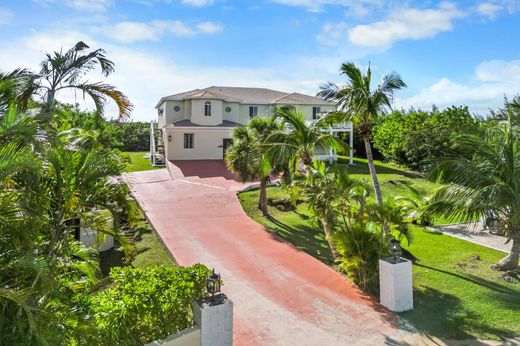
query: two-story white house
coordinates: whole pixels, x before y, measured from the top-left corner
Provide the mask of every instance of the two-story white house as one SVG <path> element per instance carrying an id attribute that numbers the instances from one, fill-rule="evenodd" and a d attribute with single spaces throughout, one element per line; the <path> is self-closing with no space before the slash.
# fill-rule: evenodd
<path id="1" fill-rule="evenodd" d="M 156 107 L 158 114 L 158 127 L 165 150 L 164 155 L 167 160 L 223 160 L 226 151 L 232 144 L 232 131 L 234 127 L 245 125 L 252 117 L 259 116 L 267 117 L 272 115 L 276 107 L 285 106 L 292 106 L 304 114 L 305 118 L 309 120 L 317 119 L 320 113 L 333 110 L 334 104 L 317 97 L 296 93 L 289 93 L 263 88 L 229 87 L 212 86 L 204 89 L 197 89 L 161 98 Z"/>

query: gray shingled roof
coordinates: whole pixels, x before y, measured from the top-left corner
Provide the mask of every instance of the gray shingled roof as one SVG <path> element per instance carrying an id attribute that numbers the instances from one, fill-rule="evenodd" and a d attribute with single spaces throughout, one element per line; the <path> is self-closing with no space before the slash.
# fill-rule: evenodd
<path id="1" fill-rule="evenodd" d="M 246 104 L 298 104 L 321 105 L 328 105 L 332 103 L 320 98 L 299 93 L 289 93 L 263 88 L 234 87 L 214 86 L 203 89 L 196 89 L 189 91 L 164 97 L 158 102 L 157 107 L 165 100 L 181 100 L 203 98 L 212 98 L 221 99 L 230 102 L 236 102 Z"/>

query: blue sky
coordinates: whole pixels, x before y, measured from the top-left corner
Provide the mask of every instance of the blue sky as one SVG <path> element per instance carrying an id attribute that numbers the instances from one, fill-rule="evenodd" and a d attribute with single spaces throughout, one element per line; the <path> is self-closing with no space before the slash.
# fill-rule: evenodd
<path id="1" fill-rule="evenodd" d="M 160 97 L 186 90 L 214 85 L 254 86 L 271 88 L 289 92 L 296 91 L 314 94 L 321 83 L 328 81 L 343 82 L 338 68 L 342 62 L 352 61 L 364 68 L 371 62 L 377 80 L 382 74 L 395 70 L 401 74 L 409 88 L 396 94 L 395 107 L 431 108 L 432 103 L 442 107 L 465 104 L 475 113 L 483 114 L 501 104 L 505 95 L 510 97 L 520 93 L 520 0 L 485 0 L 446 2 L 427 1 L 339 0 L 264 0 L 252 1 L 206 0 L 4 0 L 0 2 L 0 70 L 6 71 L 21 66 L 37 69 L 43 52 L 68 47 L 80 39 L 92 47 L 105 49 L 116 64 L 116 72 L 108 79 L 129 96 L 134 105 L 133 120 L 152 120 L 155 116 L 154 106 Z M 83 103 L 82 95 L 60 95 L 64 101 Z M 116 113 L 113 106 L 107 109 L 108 118 Z M 94 73 L 88 76 L 93 81 L 102 77 Z"/>

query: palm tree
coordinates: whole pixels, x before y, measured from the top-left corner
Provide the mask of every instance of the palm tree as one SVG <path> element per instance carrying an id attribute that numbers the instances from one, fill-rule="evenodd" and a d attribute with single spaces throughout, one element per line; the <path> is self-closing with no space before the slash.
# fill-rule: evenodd
<path id="1" fill-rule="evenodd" d="M 274 132 L 268 139 L 268 149 L 266 153 L 271 161 L 276 160 L 287 163 L 292 173 L 297 173 L 302 164 L 307 171 L 313 165 L 313 158 L 316 152 L 327 152 L 332 149 L 338 152 L 344 152 L 350 147 L 340 139 L 324 130 L 330 122 L 330 119 L 322 118 L 314 122 L 306 123 L 303 114 L 290 108 L 281 108 L 276 110 L 274 117 L 275 120 L 279 120 L 284 127 L 284 129 Z"/>
<path id="2" fill-rule="evenodd" d="M 350 202 L 345 196 L 356 187 L 361 185 L 358 181 L 351 179 L 348 175 L 346 166 L 341 164 L 328 166 L 323 161 L 314 161 L 312 168 L 308 170 L 308 174 L 305 176 L 296 177 L 291 184 L 291 199 L 294 201 L 301 197 L 307 204 L 309 210 L 321 227 L 332 254 L 334 260 L 338 261 L 339 255 L 333 239 L 334 228 L 338 223 L 338 218 L 343 210 L 347 209 Z"/>
<path id="3" fill-rule="evenodd" d="M 273 162 L 269 162 L 264 154 L 266 149 L 265 144 L 268 137 L 275 131 L 280 129 L 280 126 L 270 119 L 255 117 L 250 120 L 246 127 L 238 127 L 233 130 L 233 137 L 234 141 L 233 145 L 226 153 L 226 164 L 229 170 L 237 175 L 242 182 L 255 181 L 260 180 L 260 194 L 258 203 L 258 207 L 262 212 L 264 216 L 269 216 L 267 205 L 267 185 L 270 180 L 269 175 L 274 167 L 276 171 L 277 165 Z"/>
<path id="4" fill-rule="evenodd" d="M 19 105 L 26 108 L 29 95 L 39 94 L 43 98 L 44 104 L 41 119 L 49 118 L 55 105 L 55 99 L 58 92 L 66 90 L 78 90 L 92 99 L 95 105 L 98 117 L 103 116 L 104 105 L 108 99 L 113 100 L 119 108 L 119 118 L 129 117 L 132 109 L 132 105 L 126 96 L 112 85 L 99 82 L 89 82 L 84 79 L 85 75 L 99 65 L 102 73 L 107 78 L 114 70 L 114 63 L 105 56 L 106 52 L 102 49 L 87 51 L 90 47 L 80 40 L 71 48 L 65 52 L 46 53 L 46 57 L 41 63 L 41 68 L 39 72 L 34 74 L 30 73 L 26 70 L 17 70 L 7 75 L 0 75 L 0 79 L 17 80 L 23 82 L 23 89 L 16 98 Z"/>
<path id="5" fill-rule="evenodd" d="M 406 86 L 399 74 L 393 72 L 384 76 L 381 82 L 376 89 L 371 90 L 371 70 L 369 65 L 365 75 L 352 63 L 344 63 L 341 67 L 341 74 L 347 76 L 348 82 L 344 85 L 338 85 L 330 82 L 321 86 L 317 95 L 327 100 L 337 101 L 336 108 L 340 113 L 336 115 L 345 120 L 350 121 L 357 127 L 363 139 L 365 146 L 369 169 L 378 205 L 383 205 L 383 200 L 378 179 L 375 168 L 370 140 L 371 139 L 373 126 L 378 116 L 391 108 L 391 103 L 394 92 Z"/>
<path id="6" fill-rule="evenodd" d="M 425 207 L 424 212 L 428 214 L 438 214 L 472 221 L 483 216 L 491 217 L 498 216 L 503 227 L 503 231 L 512 243 L 512 248 L 510 253 L 496 264 L 497 269 L 504 270 L 515 269 L 518 265 L 520 251 L 520 130 L 513 122 L 513 117 L 509 109 L 508 120 L 487 129 L 481 134 L 459 136 L 453 140 L 453 147 L 463 154 L 455 157 L 446 157 L 434 165 L 431 174 L 440 182 L 449 184 L 440 188 L 433 196 L 429 205 Z"/>

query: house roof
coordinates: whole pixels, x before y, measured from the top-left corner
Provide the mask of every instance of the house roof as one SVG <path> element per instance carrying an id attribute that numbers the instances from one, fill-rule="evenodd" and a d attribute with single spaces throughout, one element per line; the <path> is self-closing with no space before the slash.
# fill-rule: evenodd
<path id="1" fill-rule="evenodd" d="M 168 96 L 161 98 L 156 107 L 158 107 L 166 100 L 182 100 L 210 98 L 223 100 L 227 102 L 235 102 L 245 104 L 298 104 L 321 105 L 329 105 L 332 103 L 318 97 L 297 93 L 288 93 L 270 89 L 264 88 L 232 87 L 218 86 L 212 86 L 204 89 L 196 89 L 181 93 Z"/>
<path id="2" fill-rule="evenodd" d="M 177 121 L 172 124 L 167 126 L 167 128 L 184 127 L 225 127 L 227 128 L 241 126 L 243 125 L 230 121 L 224 120 L 221 124 L 215 125 L 201 125 L 193 123 L 189 120 L 188 119 L 184 119 L 184 120 Z"/>

